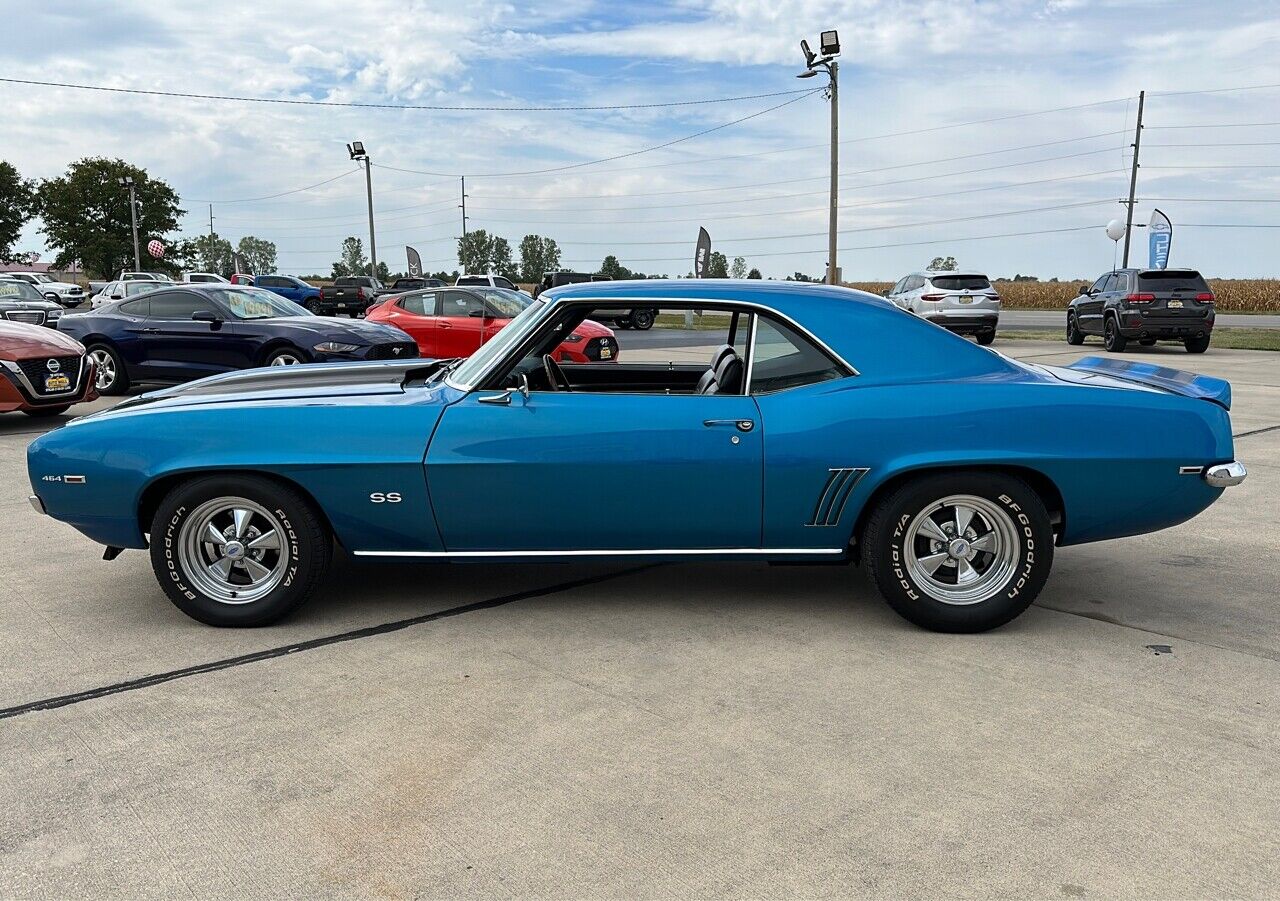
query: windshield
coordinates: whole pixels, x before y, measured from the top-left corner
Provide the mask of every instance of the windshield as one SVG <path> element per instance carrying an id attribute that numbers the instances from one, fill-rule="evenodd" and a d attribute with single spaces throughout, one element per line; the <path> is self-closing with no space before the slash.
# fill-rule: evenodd
<path id="1" fill-rule="evenodd" d="M 547 306 L 546 301 L 538 300 L 530 303 L 504 328 L 499 331 L 496 336 L 484 344 L 453 373 L 450 380 L 455 385 L 469 388 L 477 384 L 481 376 L 493 362 L 505 355 L 509 349 L 523 340 L 536 325 Z"/>
<path id="2" fill-rule="evenodd" d="M 5 279 L 0 281 L 0 299 L 7 300 L 40 301 L 44 299 L 42 295 L 28 283 L 21 281 Z"/>
<path id="3" fill-rule="evenodd" d="M 213 292 L 228 307 L 236 318 L 243 320 L 252 320 L 283 317 L 311 316 L 307 310 L 275 293 L 262 289 L 245 287 L 237 289 L 224 289 Z"/>
<path id="4" fill-rule="evenodd" d="M 516 318 L 531 302 L 530 298 L 516 291 L 498 288 L 483 289 L 479 293 L 483 296 L 486 306 L 502 318 Z"/>
<path id="5" fill-rule="evenodd" d="M 36 282 L 43 283 L 53 283 L 54 280 L 49 276 L 45 274 L 35 274 L 33 277 Z"/>
<path id="6" fill-rule="evenodd" d="M 991 287 L 989 280 L 984 275 L 950 275 L 946 276 L 934 276 L 930 279 L 934 288 L 946 291 L 969 290 L 985 290 Z"/>
<path id="7" fill-rule="evenodd" d="M 1151 292 L 1160 291 L 1191 291 L 1209 293 L 1209 287 L 1199 272 L 1192 271 L 1160 270 L 1139 272 L 1138 278 L 1140 290 Z"/>

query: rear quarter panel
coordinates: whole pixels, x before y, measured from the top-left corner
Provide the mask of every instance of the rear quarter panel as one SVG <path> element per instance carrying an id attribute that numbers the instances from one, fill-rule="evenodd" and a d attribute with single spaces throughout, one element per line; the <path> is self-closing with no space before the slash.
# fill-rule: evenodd
<path id="1" fill-rule="evenodd" d="M 1022 380 L 1013 374 L 966 380 L 862 384 L 855 378 L 758 397 L 765 433 L 765 546 L 845 546 L 870 497 L 889 480 L 908 472 L 976 466 L 1024 468 L 1049 478 L 1062 496 L 1065 514 L 1059 543 L 1071 544 L 1137 534 L 1175 525 L 1203 510 L 1221 494 L 1197 476 L 1179 474 L 1179 467 L 1233 460 L 1227 412 L 1214 404 L 1160 393 Z M 843 515 L 831 526 L 808 526 L 832 468 L 867 469 L 850 494 Z"/>

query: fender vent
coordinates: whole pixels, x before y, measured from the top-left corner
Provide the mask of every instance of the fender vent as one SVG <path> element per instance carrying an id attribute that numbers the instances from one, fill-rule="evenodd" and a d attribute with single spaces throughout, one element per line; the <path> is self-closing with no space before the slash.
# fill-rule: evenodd
<path id="1" fill-rule="evenodd" d="M 827 527 L 837 525 L 854 487 L 869 470 L 865 468 L 833 468 L 828 471 L 828 477 L 815 505 L 812 517 L 805 525 Z"/>

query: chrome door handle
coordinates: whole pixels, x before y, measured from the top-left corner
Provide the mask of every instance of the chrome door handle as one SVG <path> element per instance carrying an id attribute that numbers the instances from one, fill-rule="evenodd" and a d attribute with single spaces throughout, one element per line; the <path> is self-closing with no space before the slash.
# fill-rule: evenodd
<path id="1" fill-rule="evenodd" d="M 144 328 L 139 330 L 142 333 L 146 334 L 150 334 L 159 333 L 161 330 L 158 328 Z"/>
<path id="2" fill-rule="evenodd" d="M 740 432 L 751 432 L 754 428 L 754 421 L 747 419 L 708 419 L 703 421 L 704 427 L 715 427 L 728 426 L 737 428 Z"/>

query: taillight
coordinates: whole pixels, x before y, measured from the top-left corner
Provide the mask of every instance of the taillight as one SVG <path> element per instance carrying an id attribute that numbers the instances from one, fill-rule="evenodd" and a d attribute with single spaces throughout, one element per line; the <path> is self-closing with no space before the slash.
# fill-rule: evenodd
<path id="1" fill-rule="evenodd" d="M 1210 304 L 1214 303 L 1216 297 L 1211 293 L 1199 293 L 1196 297 L 1197 301 Z"/>
<path id="2" fill-rule="evenodd" d="M 1000 298 L 999 294 L 995 292 L 990 292 L 986 294 L 988 299 L 999 302 Z"/>
<path id="3" fill-rule="evenodd" d="M 921 295 L 920 299 L 926 301 L 935 302 L 942 301 L 946 295 L 940 294 L 927 294 Z"/>
<path id="4" fill-rule="evenodd" d="M 1126 296 L 1125 300 L 1132 303 L 1144 303 L 1151 302 L 1155 300 L 1154 294 L 1144 293 L 1134 293 Z"/>
<path id="5" fill-rule="evenodd" d="M 364 291 L 362 286 L 357 288 L 357 300 L 364 300 Z"/>

